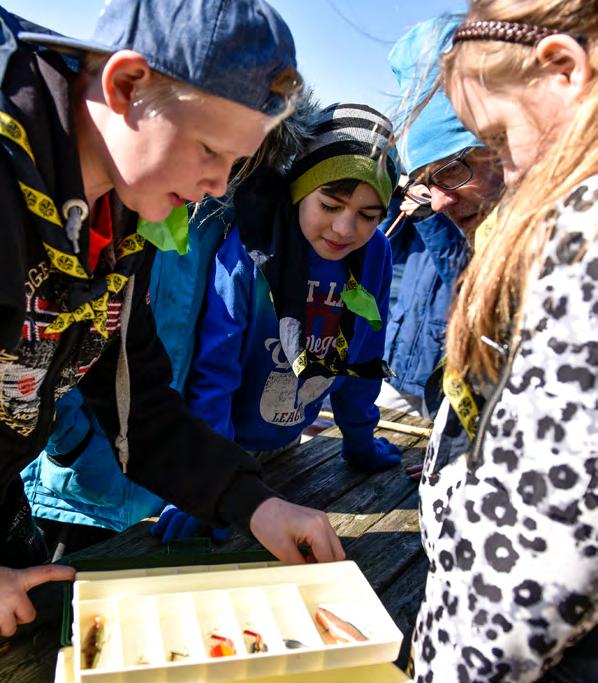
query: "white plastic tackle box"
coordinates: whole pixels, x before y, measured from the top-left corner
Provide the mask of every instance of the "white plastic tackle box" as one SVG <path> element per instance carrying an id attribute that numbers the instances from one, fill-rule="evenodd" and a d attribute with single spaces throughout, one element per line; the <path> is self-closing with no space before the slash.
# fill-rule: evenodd
<path id="1" fill-rule="evenodd" d="M 356 564 L 345 562 L 285 566 L 274 563 L 261 563 L 239 569 L 238 565 L 78 573 L 73 592 L 73 650 L 59 660 L 56 683 L 191 683 L 285 677 L 302 672 L 311 672 L 392 662 L 397 658 L 402 638 L 401 633 Z M 335 620 L 329 631 L 316 620 L 316 611 L 323 607 Z M 103 627 L 93 642 L 96 651 L 90 669 L 90 633 L 99 619 Z M 334 641 L 338 624 L 341 632 L 358 633 L 354 642 Z M 222 642 L 229 644 L 224 657 L 216 646 Z M 254 647 L 257 637 L 263 647 Z"/>

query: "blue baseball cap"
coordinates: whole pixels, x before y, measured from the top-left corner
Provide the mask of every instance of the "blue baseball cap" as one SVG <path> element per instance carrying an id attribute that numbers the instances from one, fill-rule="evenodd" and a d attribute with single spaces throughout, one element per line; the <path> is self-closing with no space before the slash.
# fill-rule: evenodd
<path id="1" fill-rule="evenodd" d="M 441 56 L 452 47 L 452 36 L 465 17 L 460 14 L 444 14 L 437 17 L 417 24 L 398 40 L 389 55 L 389 61 L 398 83 L 401 106 L 406 116 L 427 97 L 438 80 Z M 484 146 L 460 121 L 450 101 L 442 89 L 438 89 L 401 136 L 398 142 L 399 156 L 407 174 L 453 155 L 468 147 L 480 147 Z"/>
<path id="2" fill-rule="evenodd" d="M 287 106 L 288 97 L 300 89 L 302 81 L 296 69 L 295 46 L 290 30 L 279 14 L 263 0 L 107 0 L 98 20 L 94 34 L 89 42 L 50 33 L 20 31 L 18 35 L 19 40 L 56 50 L 75 57 L 88 52 L 110 54 L 126 48 L 141 53 L 153 70 L 208 92 L 233 101 L 269 115 L 277 115 Z"/>

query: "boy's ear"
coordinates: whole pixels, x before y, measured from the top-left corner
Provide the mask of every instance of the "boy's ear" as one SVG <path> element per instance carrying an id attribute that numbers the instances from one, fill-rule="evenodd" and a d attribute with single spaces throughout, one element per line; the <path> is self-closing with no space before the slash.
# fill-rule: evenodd
<path id="1" fill-rule="evenodd" d="M 536 47 L 536 56 L 541 65 L 546 72 L 556 77 L 559 89 L 568 91 L 568 95 L 574 100 L 578 100 L 583 93 L 591 77 L 591 69 L 588 55 L 580 43 L 571 36 L 564 34 L 555 34 L 542 39 Z"/>
<path id="2" fill-rule="evenodd" d="M 105 102 L 112 111 L 122 115 L 126 114 L 136 96 L 136 89 L 147 84 L 151 77 L 151 69 L 144 57 L 139 53 L 129 50 L 120 50 L 111 56 L 104 67 L 101 80 Z"/>

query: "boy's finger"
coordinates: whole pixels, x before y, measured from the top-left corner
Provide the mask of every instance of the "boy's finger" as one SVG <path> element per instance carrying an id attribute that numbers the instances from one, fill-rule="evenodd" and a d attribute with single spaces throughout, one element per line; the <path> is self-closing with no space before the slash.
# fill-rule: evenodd
<path id="1" fill-rule="evenodd" d="M 315 534 L 310 541 L 311 552 L 318 562 L 328 562 L 341 560 L 345 558 L 345 554 L 338 537 L 326 519 L 326 525 Z"/>
<path id="2" fill-rule="evenodd" d="M 17 624 L 26 624 L 32 622 L 36 616 L 36 611 L 33 605 L 27 596 L 25 594 L 18 602 L 14 610 L 15 619 Z"/>
<path id="3" fill-rule="evenodd" d="M 17 575 L 17 579 L 21 588 L 26 592 L 38 585 L 51 581 L 72 581 L 75 577 L 75 569 L 69 566 L 54 564 L 39 566 L 16 570 Z"/>
<path id="4" fill-rule="evenodd" d="M 307 561 L 294 543 L 289 542 L 284 544 L 284 546 L 280 546 L 276 548 L 267 548 L 285 564 L 303 564 Z"/>
<path id="5" fill-rule="evenodd" d="M 9 637 L 13 635 L 16 631 L 17 624 L 14 615 L 12 611 L 8 610 L 3 610 L 0 614 L 0 636 L 5 637 Z"/>

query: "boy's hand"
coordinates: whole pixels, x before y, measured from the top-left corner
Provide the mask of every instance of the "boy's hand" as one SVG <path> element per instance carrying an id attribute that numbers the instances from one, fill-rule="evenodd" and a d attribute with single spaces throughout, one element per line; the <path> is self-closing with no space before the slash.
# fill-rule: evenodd
<path id="1" fill-rule="evenodd" d="M 359 469 L 372 472 L 384 470 L 400 464 L 402 449 L 398 446 L 391 443 L 384 437 L 374 438 L 368 448 L 361 448 L 357 445 L 348 443 L 344 439 L 342 454 L 349 464 Z"/>
<path id="2" fill-rule="evenodd" d="M 151 528 L 150 532 L 153 537 L 161 537 L 163 543 L 186 538 L 193 536 L 203 529 L 206 536 L 211 536 L 213 541 L 220 542 L 224 542 L 228 537 L 228 529 L 224 528 L 211 528 L 198 518 L 183 512 L 174 505 L 167 505 L 162 512 L 159 519 Z"/>
<path id="3" fill-rule="evenodd" d="M 283 562 L 291 564 L 299 564 L 307 561 L 298 549 L 298 545 L 307 545 L 311 550 L 310 555 L 318 562 L 336 561 L 345 559 L 345 554 L 339 539 L 324 512 L 290 503 L 279 498 L 274 497 L 266 500 L 257 507 L 250 520 L 250 529 L 259 542 Z"/>
<path id="4" fill-rule="evenodd" d="M 49 581 L 62 581 L 73 580 L 75 576 L 75 570 L 71 567 L 52 564 L 21 569 L 12 569 L 0 566 L 0 636 L 8 637 L 14 634 L 18 625 L 28 623 L 34 620 L 36 616 L 36 612 L 26 593 L 32 588 Z"/>

